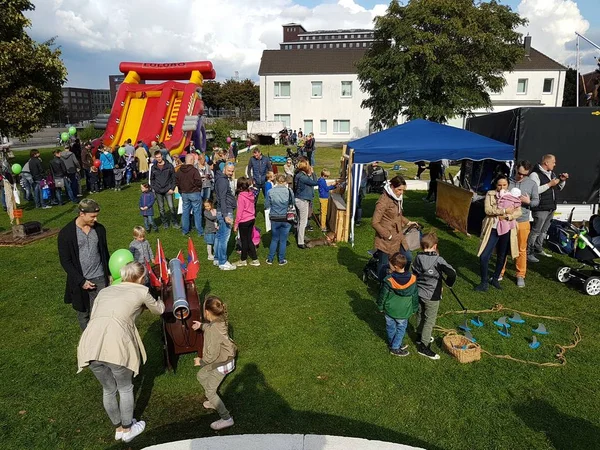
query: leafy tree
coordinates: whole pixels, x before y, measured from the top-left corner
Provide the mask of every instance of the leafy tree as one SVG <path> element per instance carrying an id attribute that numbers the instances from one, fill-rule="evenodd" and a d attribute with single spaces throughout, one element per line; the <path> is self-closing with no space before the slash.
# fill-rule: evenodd
<path id="1" fill-rule="evenodd" d="M 219 102 L 219 98 L 221 90 L 221 85 L 219 82 L 212 80 L 204 81 L 202 89 L 202 99 L 206 109 L 211 108 L 218 109 L 220 106 Z"/>
<path id="2" fill-rule="evenodd" d="M 572 68 L 568 68 L 566 73 L 562 107 L 572 107 L 576 106 L 577 88 L 576 84 L 577 82 L 577 71 Z"/>
<path id="3" fill-rule="evenodd" d="M 260 92 L 259 87 L 255 83 L 248 79 L 241 81 L 231 79 L 226 81 L 221 85 L 221 89 L 219 97 L 219 102 L 220 106 L 226 109 L 239 109 L 242 115 L 249 113 L 254 108 L 260 107 Z"/>
<path id="4" fill-rule="evenodd" d="M 502 73 L 512 70 L 517 62 L 524 56 L 520 35 L 515 28 L 526 23 L 516 12 L 494 0 L 487 2 L 471 0 L 409 0 L 406 6 L 401 6 L 397 0 L 392 0 L 385 14 L 375 20 L 375 42 L 358 64 L 358 76 L 361 87 L 370 97 L 361 103 L 372 112 L 373 125 L 377 130 L 397 125 L 398 115 L 406 115 L 409 119 L 421 118 L 444 123 L 449 118 L 466 115 L 474 109 L 491 107 L 489 92 L 500 92 L 506 83 Z"/>
<path id="5" fill-rule="evenodd" d="M 3 0 L 0 4 L 0 67 L 0 135 L 14 135 L 22 139 L 30 137 L 32 133 L 40 129 L 60 107 L 62 100 L 61 87 L 66 80 L 67 71 L 60 57 L 60 48 L 55 48 L 53 39 L 43 43 L 36 42 L 28 36 L 25 29 L 31 26 L 30 20 L 25 17 L 24 12 L 34 10 L 34 5 L 28 0 Z"/>

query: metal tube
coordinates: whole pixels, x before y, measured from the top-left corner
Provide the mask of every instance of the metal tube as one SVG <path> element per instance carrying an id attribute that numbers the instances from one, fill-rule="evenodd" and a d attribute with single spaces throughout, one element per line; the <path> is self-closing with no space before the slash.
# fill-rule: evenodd
<path id="1" fill-rule="evenodd" d="M 186 292 L 181 262 L 177 258 L 170 260 L 169 265 L 172 289 L 173 307 L 173 313 L 176 318 L 180 320 L 184 320 L 188 317 L 190 312 Z"/>

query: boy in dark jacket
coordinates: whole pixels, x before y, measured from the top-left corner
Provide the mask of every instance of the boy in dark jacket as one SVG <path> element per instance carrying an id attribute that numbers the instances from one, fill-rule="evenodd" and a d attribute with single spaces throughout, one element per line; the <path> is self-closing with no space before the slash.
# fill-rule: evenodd
<path id="1" fill-rule="evenodd" d="M 389 344 L 390 353 L 395 356 L 406 356 L 410 354 L 407 350 L 408 345 L 402 345 L 402 341 L 404 337 L 408 323 L 408 319 L 416 312 L 419 304 L 417 281 L 415 275 L 405 271 L 407 260 L 405 256 L 398 252 L 390 258 L 389 265 L 393 272 L 386 277 L 382 283 L 377 304 L 379 310 L 385 314 L 386 328 Z"/>
<path id="2" fill-rule="evenodd" d="M 417 278 L 419 302 L 417 321 L 417 332 L 420 337 L 417 343 L 417 350 L 419 354 L 434 360 L 439 359 L 439 355 L 431 350 L 430 345 L 433 341 L 432 330 L 435 325 L 439 306 L 439 302 L 442 298 L 442 287 L 443 275 L 446 275 L 445 283 L 451 288 L 456 280 L 456 271 L 437 253 L 438 236 L 434 233 L 426 233 L 421 240 L 421 247 L 423 251 L 416 256 L 413 265 L 413 271 Z"/>

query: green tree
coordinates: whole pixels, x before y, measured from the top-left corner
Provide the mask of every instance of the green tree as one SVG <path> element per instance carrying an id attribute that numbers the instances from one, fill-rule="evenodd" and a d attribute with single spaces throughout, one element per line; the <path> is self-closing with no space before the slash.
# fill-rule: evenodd
<path id="1" fill-rule="evenodd" d="M 401 6 L 397 0 L 392 0 L 385 14 L 375 19 L 375 41 L 357 65 L 360 86 L 370 97 L 362 102 L 362 106 L 371 110 L 374 127 L 378 130 L 396 125 L 399 115 L 406 115 L 409 119 L 422 118 L 443 123 L 454 116 L 465 116 L 474 109 L 491 107 L 489 92 L 500 92 L 506 83 L 502 73 L 512 70 L 524 54 L 521 42 L 521 35 L 515 31 L 516 27 L 527 23 L 515 12 L 494 0 L 487 2 L 471 0 L 410 0 L 406 6 Z"/>
<path id="2" fill-rule="evenodd" d="M 568 68 L 566 73 L 565 80 L 564 92 L 563 97 L 563 107 L 572 107 L 576 106 L 577 88 L 577 71 L 572 68 Z"/>
<path id="3" fill-rule="evenodd" d="M 22 139 L 26 139 L 48 122 L 61 105 L 62 99 L 61 87 L 66 80 L 67 71 L 60 57 L 60 49 L 55 47 L 53 39 L 43 43 L 39 43 L 30 38 L 26 31 L 31 24 L 23 12 L 34 10 L 34 5 L 28 0 L 3 0 L 0 5 L 0 135 L 14 135 Z"/>
<path id="4" fill-rule="evenodd" d="M 220 106 L 226 109 L 239 109 L 241 116 L 248 115 L 252 109 L 259 107 L 260 103 L 260 92 L 259 87 L 255 83 L 248 79 L 241 81 L 231 79 L 224 82 L 221 86 L 219 101 Z"/>
<path id="5" fill-rule="evenodd" d="M 220 107 L 219 102 L 219 98 L 221 89 L 221 85 L 219 82 L 212 80 L 208 80 L 203 82 L 202 91 L 202 99 L 206 108 L 212 108 L 217 109 Z"/>

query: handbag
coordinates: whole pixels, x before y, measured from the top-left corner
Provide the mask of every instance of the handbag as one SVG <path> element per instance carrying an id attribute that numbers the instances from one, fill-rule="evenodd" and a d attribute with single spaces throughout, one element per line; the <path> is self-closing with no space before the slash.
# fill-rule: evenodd
<path id="1" fill-rule="evenodd" d="M 288 188 L 288 197 L 289 195 L 288 206 L 286 216 L 286 220 L 291 223 L 296 225 L 298 221 L 297 216 L 295 205 L 293 204 L 291 192 Z"/>
<path id="2" fill-rule="evenodd" d="M 420 227 L 416 225 L 412 225 L 403 232 L 407 248 L 407 250 L 412 251 L 420 249 L 421 234 Z"/>
<path id="3" fill-rule="evenodd" d="M 54 183 L 55 187 L 61 189 L 65 187 L 65 182 L 63 177 L 55 177 L 54 179 Z"/>

